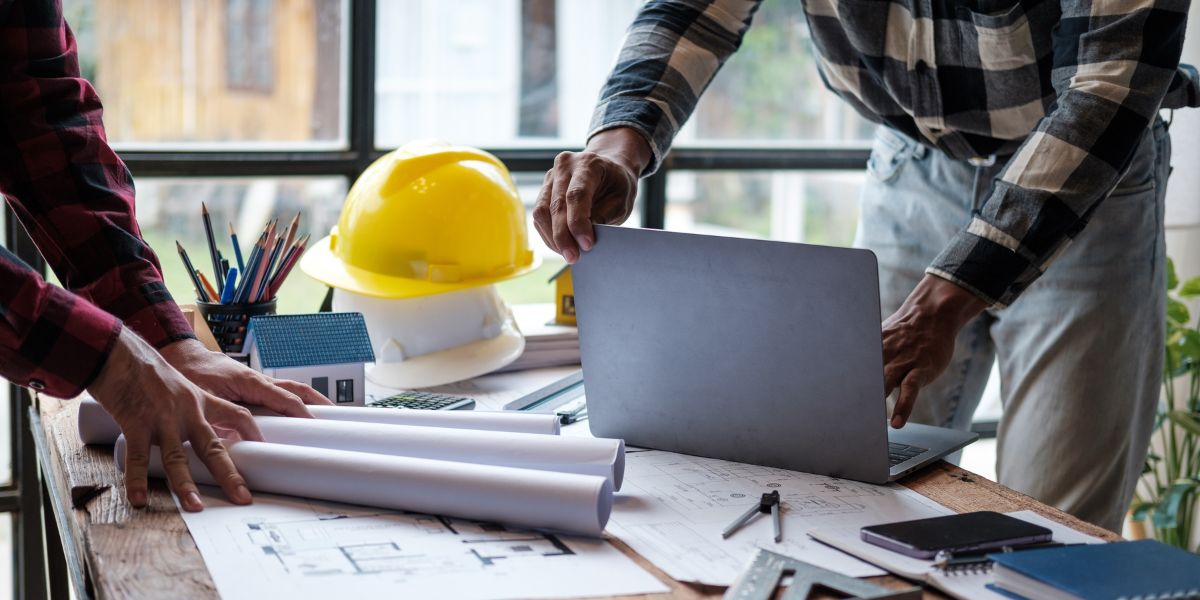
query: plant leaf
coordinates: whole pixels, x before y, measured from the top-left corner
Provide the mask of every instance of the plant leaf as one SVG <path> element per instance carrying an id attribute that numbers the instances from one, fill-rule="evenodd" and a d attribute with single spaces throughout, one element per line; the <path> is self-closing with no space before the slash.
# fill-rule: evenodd
<path id="1" fill-rule="evenodd" d="M 1154 503 L 1148 502 L 1138 502 L 1133 505 L 1132 509 L 1131 520 L 1136 522 L 1145 520 L 1150 514 L 1155 507 Z"/>
<path id="2" fill-rule="evenodd" d="M 1186 305 L 1179 301 L 1173 298 L 1168 298 L 1167 305 L 1167 318 L 1171 323 L 1182 326 L 1186 325 L 1190 319 L 1190 314 Z"/>
<path id="3" fill-rule="evenodd" d="M 1189 299 L 1200 297 L 1200 277 L 1194 277 L 1184 282 L 1178 292 L 1179 296 Z"/>
<path id="4" fill-rule="evenodd" d="M 1178 286 L 1179 282 L 1173 260 L 1168 256 L 1166 265 L 1167 273 L 1166 272 L 1167 280 L 1167 290 L 1173 290 Z"/>
<path id="5" fill-rule="evenodd" d="M 1200 485 L 1195 480 L 1178 480 L 1170 486 L 1160 499 L 1153 512 L 1153 520 L 1155 528 L 1170 529 L 1178 526 L 1178 517 L 1181 504 L 1188 495 Z"/>
<path id="6" fill-rule="evenodd" d="M 1176 410 L 1169 413 L 1168 417 L 1172 422 L 1185 430 L 1192 435 L 1200 436 L 1200 414 L 1196 413 L 1192 413 L 1180 410 Z"/>

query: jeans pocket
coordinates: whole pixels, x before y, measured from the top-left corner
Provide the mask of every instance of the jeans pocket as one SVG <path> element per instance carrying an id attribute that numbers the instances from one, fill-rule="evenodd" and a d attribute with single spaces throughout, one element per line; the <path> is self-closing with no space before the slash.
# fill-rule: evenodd
<path id="1" fill-rule="evenodd" d="M 884 183 L 893 181 L 899 174 L 904 164 L 911 159 L 916 142 L 907 139 L 885 126 L 881 126 L 876 133 L 867 165 L 867 172 L 878 181 Z"/>

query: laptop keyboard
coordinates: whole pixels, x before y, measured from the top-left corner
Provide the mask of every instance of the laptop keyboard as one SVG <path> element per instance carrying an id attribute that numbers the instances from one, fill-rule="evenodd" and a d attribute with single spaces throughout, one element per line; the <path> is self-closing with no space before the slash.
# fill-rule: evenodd
<path id="1" fill-rule="evenodd" d="M 888 446 L 889 456 L 889 466 L 894 466 L 928 451 L 928 449 L 894 442 L 889 442 Z"/>

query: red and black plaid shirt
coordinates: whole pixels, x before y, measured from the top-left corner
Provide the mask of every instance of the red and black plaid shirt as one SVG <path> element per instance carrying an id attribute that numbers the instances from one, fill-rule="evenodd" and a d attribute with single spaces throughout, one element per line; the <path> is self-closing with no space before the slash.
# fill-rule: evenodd
<path id="1" fill-rule="evenodd" d="M 62 398 L 79 394 L 98 375 L 123 323 L 156 347 L 193 335 L 190 326 L 167 292 L 156 255 L 141 237 L 134 215 L 134 189 L 130 173 L 107 143 L 101 119 L 102 107 L 94 88 L 80 76 L 75 39 L 62 17 L 61 0 L 0 0 L 0 190 L 66 289 L 51 285 L 8 251 L 0 248 L 0 376 Z"/>

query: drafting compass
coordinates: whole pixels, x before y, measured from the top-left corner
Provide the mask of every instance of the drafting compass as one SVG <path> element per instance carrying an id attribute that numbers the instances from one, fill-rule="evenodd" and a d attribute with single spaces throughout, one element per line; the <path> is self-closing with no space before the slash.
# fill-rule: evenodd
<path id="1" fill-rule="evenodd" d="M 747 523 L 759 513 L 765 514 L 770 513 L 772 517 L 774 533 L 774 539 L 776 543 L 781 542 L 782 538 L 780 514 L 780 495 L 778 489 L 771 492 L 763 494 L 758 505 L 752 507 L 739 517 L 722 531 L 722 538 L 727 538 Z"/>

